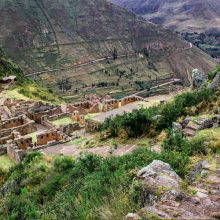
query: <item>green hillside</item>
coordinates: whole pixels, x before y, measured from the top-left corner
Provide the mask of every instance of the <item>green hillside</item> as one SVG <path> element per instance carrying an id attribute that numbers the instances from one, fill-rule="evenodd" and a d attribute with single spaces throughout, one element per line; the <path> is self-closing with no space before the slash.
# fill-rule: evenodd
<path id="1" fill-rule="evenodd" d="M 16 76 L 16 81 L 14 84 L 7 86 L 9 85 L 0 85 L 1 93 L 0 92 L 0 97 L 18 98 L 18 99 L 22 98 L 27 99 L 40 100 L 48 102 L 59 103 L 61 102 L 61 100 L 56 94 L 44 87 L 38 84 L 32 80 L 25 76 L 21 68 L 7 56 L 5 54 L 1 48 L 0 49 L 0 79 L 4 78 L 3 77 L 12 75 Z"/>

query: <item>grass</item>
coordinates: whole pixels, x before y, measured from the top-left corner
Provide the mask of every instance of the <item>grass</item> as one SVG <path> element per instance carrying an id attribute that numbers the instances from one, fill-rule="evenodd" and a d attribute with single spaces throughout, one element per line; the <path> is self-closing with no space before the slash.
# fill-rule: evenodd
<path id="1" fill-rule="evenodd" d="M 0 169 L 5 170 L 3 171 L 8 171 L 9 169 L 15 165 L 14 161 L 12 161 L 7 155 L 3 155 L 1 156 L 0 157 Z"/>
<path id="2" fill-rule="evenodd" d="M 31 137 L 32 139 L 32 143 L 38 142 L 37 141 L 37 133 L 35 132 L 32 133 L 25 136 L 23 136 L 27 138 Z"/>
<path id="3" fill-rule="evenodd" d="M 57 126 L 70 124 L 74 122 L 73 121 L 70 117 L 62 117 L 62 118 L 52 121 L 53 125 Z"/>
<path id="4" fill-rule="evenodd" d="M 4 97 L 4 98 L 6 97 L 12 99 L 20 99 L 25 100 L 29 100 L 31 99 L 27 97 L 20 93 L 19 94 L 19 90 L 18 89 L 15 89 L 11 90 L 5 90 L 2 94 L 1 92 L 0 97 Z"/>
<path id="5" fill-rule="evenodd" d="M 93 114 L 88 114 L 85 116 L 85 120 L 90 120 L 99 115 L 101 113 L 95 113 Z"/>
<path id="6" fill-rule="evenodd" d="M 80 145 L 85 141 L 88 139 L 84 137 L 79 137 L 81 138 L 78 138 L 67 143 L 65 144 L 68 145 Z"/>
<path id="7" fill-rule="evenodd" d="M 199 131 L 196 136 L 196 138 L 203 138 L 208 141 L 211 140 L 219 140 L 220 138 L 220 128 L 210 128 L 212 129 L 207 129 Z"/>

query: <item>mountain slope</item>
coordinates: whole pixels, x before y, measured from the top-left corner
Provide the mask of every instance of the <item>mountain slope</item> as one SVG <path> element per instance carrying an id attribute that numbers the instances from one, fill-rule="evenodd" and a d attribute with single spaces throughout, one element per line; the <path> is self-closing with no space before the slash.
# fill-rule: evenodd
<path id="1" fill-rule="evenodd" d="M 209 54 L 214 58 L 220 58 L 220 1 L 212 0 L 111 0 L 115 3 L 132 11 L 150 21 L 157 24 L 163 25 L 169 28 L 169 29 L 181 32 L 181 37 L 192 43 L 197 46 L 204 51 Z"/>
<path id="2" fill-rule="evenodd" d="M 173 29 L 184 32 L 195 31 L 199 32 L 203 32 L 207 30 L 215 28 L 220 29 L 220 2 L 215 0 L 113 0 L 113 2 L 127 8 L 132 11 L 143 16 L 149 20 L 153 21 L 153 22 L 165 25 Z"/>
<path id="3" fill-rule="evenodd" d="M 102 0 L 77 0 L 73 1 L 69 0 L 64 1 L 52 0 L 31 0 L 23 2 L 11 1 L 2 0 L 0 4 L 0 43 L 10 56 L 18 62 L 26 74 L 39 82 L 55 90 L 68 99 L 75 99 L 82 98 L 82 93 L 95 92 L 99 94 L 111 93 L 114 95 L 123 95 L 134 92 L 138 88 L 138 82 L 142 82 L 146 84 L 150 81 L 173 77 L 177 77 L 182 79 L 184 83 L 188 83 L 190 79 L 190 73 L 192 69 L 196 67 L 207 71 L 213 68 L 215 64 L 213 60 L 196 48 L 192 48 L 188 43 L 181 40 L 174 34 L 169 31 L 152 24 L 139 19 L 132 13 L 112 4 Z M 142 54 L 145 47 L 147 50 L 148 57 Z M 141 51 L 141 55 L 136 53 Z"/>

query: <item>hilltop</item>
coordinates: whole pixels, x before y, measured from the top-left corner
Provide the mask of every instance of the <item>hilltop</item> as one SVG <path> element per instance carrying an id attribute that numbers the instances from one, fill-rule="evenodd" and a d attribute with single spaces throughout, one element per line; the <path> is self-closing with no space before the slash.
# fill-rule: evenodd
<path id="1" fill-rule="evenodd" d="M 37 0 L 33 0 L 22 2 L 2 0 L 0 4 L 0 26 L 1 30 L 0 37 L 0 43 L 4 49 L 20 66 L 27 76 L 55 91 L 68 100 L 82 99 L 84 93 L 110 94 L 114 97 L 121 97 L 139 90 L 149 87 L 153 81 L 162 79 L 179 78 L 185 85 L 189 84 L 191 76 L 189 74 L 193 68 L 199 67 L 206 72 L 215 67 L 215 62 L 201 51 L 182 40 L 175 34 L 170 31 L 153 24 L 147 22 L 128 11 L 105 1 L 101 0 L 68 1 L 62 2 L 49 0 L 43 1 Z"/>

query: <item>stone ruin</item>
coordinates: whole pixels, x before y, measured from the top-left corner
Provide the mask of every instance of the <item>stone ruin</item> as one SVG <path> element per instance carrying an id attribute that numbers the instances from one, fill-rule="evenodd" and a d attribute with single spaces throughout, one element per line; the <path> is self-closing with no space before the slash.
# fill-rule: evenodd
<path id="1" fill-rule="evenodd" d="M 67 109 L 62 106 L 56 106 L 35 101 L 14 100 L 12 99 L 2 98 L 4 99 L 0 99 L 0 112 L 1 116 L 0 121 L 0 154 L 4 154 L 7 153 L 9 157 L 19 163 L 23 160 L 27 152 L 41 149 L 48 146 L 69 141 L 71 140 L 71 136 L 74 131 L 80 130 L 84 128 L 84 115 L 81 115 L 79 112 L 75 111 L 73 113 L 67 112 Z M 55 126 L 52 121 L 66 116 L 71 118 L 73 122 L 66 125 Z M 37 140 L 33 141 L 32 134 L 36 135 L 36 139 Z"/>
<path id="2" fill-rule="evenodd" d="M 74 136 L 74 132 L 85 128 L 86 131 L 93 131 L 99 124 L 90 123 L 90 121 L 85 120 L 85 115 L 89 113 L 95 113 L 104 112 L 115 109 L 133 102 L 144 100 L 137 96 L 132 96 L 126 97 L 120 100 L 113 99 L 109 96 L 100 97 L 96 95 L 85 95 L 85 101 L 71 104 L 57 106 L 37 101 L 16 100 L 5 98 L 0 99 L 0 154 L 4 154 L 7 153 L 9 157 L 19 163 L 23 160 L 27 152 L 41 149 L 45 147 L 70 141 Z M 52 121 L 61 119 L 64 117 L 68 117 L 73 121 L 66 124 L 55 125 Z M 37 137 L 33 139 L 33 135 Z"/>
<path id="3" fill-rule="evenodd" d="M 98 98 L 97 95 L 92 96 L 91 94 L 90 96 L 86 96 L 87 99 L 83 102 L 79 102 L 72 104 L 68 104 L 67 107 L 67 111 L 72 113 L 78 111 L 80 115 L 81 114 L 84 114 L 105 112 L 110 110 L 118 108 L 121 106 L 123 106 L 137 101 L 141 101 L 145 100 L 141 97 L 133 95 L 134 96 L 128 96 L 124 98 L 117 100 L 119 99 L 113 99 L 109 96 L 105 96 L 102 98 Z"/>

